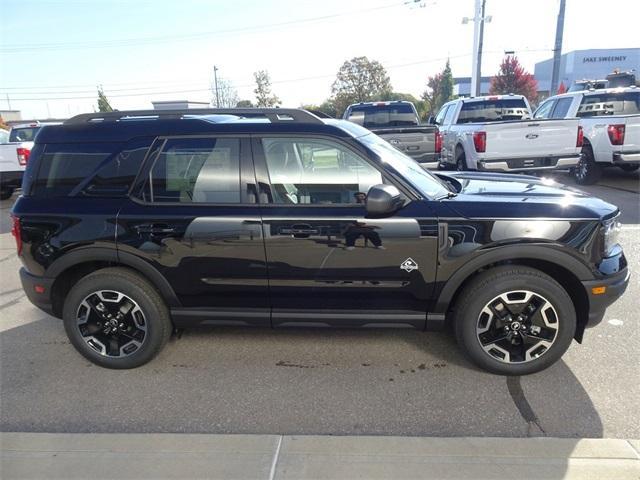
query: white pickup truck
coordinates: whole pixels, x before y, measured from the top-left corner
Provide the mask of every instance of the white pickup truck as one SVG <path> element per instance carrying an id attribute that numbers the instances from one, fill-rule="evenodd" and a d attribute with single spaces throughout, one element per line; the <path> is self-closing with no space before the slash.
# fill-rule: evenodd
<path id="1" fill-rule="evenodd" d="M 625 88 L 590 90 L 566 93 L 549 98 L 538 107 L 534 114 L 534 119 L 561 118 L 569 118 L 578 117 L 584 133 L 584 144 L 582 148 L 582 158 L 573 172 L 577 183 L 585 185 L 592 184 L 598 181 L 602 174 L 602 168 L 609 166 L 617 166 L 628 172 L 637 170 L 640 166 L 640 87 L 627 87 Z"/>
<path id="2" fill-rule="evenodd" d="M 0 199 L 5 200 L 11 197 L 15 189 L 21 186 L 23 173 L 27 164 L 36 134 L 44 124 L 37 121 L 37 123 L 23 124 L 16 125 L 11 128 L 8 138 L 7 143 L 0 143 Z"/>
<path id="3" fill-rule="evenodd" d="M 579 163 L 582 144 L 582 135 L 578 119 L 544 120 L 532 120 L 530 107 L 526 98 L 520 95 L 499 95 L 495 96 L 457 99 L 444 104 L 434 120 L 442 137 L 442 143 L 440 167 L 462 170 L 477 170 L 510 172 L 539 171 L 573 168 Z"/>

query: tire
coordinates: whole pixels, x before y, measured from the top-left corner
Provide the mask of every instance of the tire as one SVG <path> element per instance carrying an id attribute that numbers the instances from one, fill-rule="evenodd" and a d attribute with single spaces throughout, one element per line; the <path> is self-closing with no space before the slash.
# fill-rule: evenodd
<path id="1" fill-rule="evenodd" d="M 6 200 L 12 197 L 14 190 L 13 188 L 8 188 L 0 190 L 0 200 Z"/>
<path id="2" fill-rule="evenodd" d="M 582 153 L 581 158 L 577 166 L 573 170 L 574 180 L 581 185 L 591 185 L 596 183 L 602 177 L 602 166 L 595 162 L 594 155 L 592 149 L 589 145 L 585 145 L 582 149 Z"/>
<path id="3" fill-rule="evenodd" d="M 457 148 L 456 151 L 456 170 L 459 171 L 467 171 L 468 169 L 466 160 L 466 156 L 464 152 L 461 148 Z"/>
<path id="4" fill-rule="evenodd" d="M 640 167 L 640 165 L 619 165 L 619 166 L 623 171 L 628 172 L 633 172 L 637 171 Z"/>
<path id="5" fill-rule="evenodd" d="M 491 269 L 475 277 L 463 291 L 454 305 L 453 320 L 456 338 L 459 345 L 472 362 L 489 372 L 502 375 L 524 375 L 538 372 L 552 365 L 563 355 L 570 345 L 576 329 L 576 314 L 572 300 L 562 286 L 549 276 L 537 270 L 522 266 L 505 266 Z M 527 314 L 530 304 L 537 308 L 528 320 L 519 318 L 516 314 Z M 505 310 L 513 321 L 503 321 Z M 497 315 L 501 309 L 503 317 Z M 488 304 L 495 306 L 492 311 Z"/>
<path id="6" fill-rule="evenodd" d="M 63 321 L 65 330 L 70 341 L 80 354 L 99 366 L 114 369 L 128 369 L 138 367 L 148 362 L 159 353 L 169 339 L 172 331 L 172 325 L 168 309 L 160 295 L 148 281 L 139 275 L 125 268 L 106 268 L 85 276 L 73 286 L 65 301 L 63 311 Z M 122 313 L 123 307 L 128 313 L 117 320 L 114 316 L 117 312 Z M 111 315 L 111 322 L 116 321 L 116 325 L 111 324 L 105 315 Z M 104 315 L 100 313 L 100 308 L 104 308 Z M 113 334 L 112 328 L 119 330 Z M 120 330 L 117 325 L 125 327 Z"/>

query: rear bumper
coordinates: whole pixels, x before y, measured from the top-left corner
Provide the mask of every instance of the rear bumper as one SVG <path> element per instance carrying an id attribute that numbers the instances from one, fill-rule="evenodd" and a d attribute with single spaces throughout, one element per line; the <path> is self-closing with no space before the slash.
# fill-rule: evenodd
<path id="1" fill-rule="evenodd" d="M 19 272 L 22 286 L 28 299 L 37 307 L 49 314 L 54 316 L 51 296 L 51 289 L 55 279 L 31 275 L 23 266 Z"/>
<path id="2" fill-rule="evenodd" d="M 17 188 L 21 187 L 24 171 L 7 171 L 5 172 L 0 172 L 0 186 L 4 188 L 6 187 Z"/>
<path id="3" fill-rule="evenodd" d="M 580 155 L 569 157 L 554 157 L 522 158 L 503 160 L 482 160 L 478 161 L 478 170 L 489 171 L 521 172 L 522 171 L 541 171 L 559 169 L 566 169 L 575 167 L 578 163 L 580 159 Z"/>
<path id="4" fill-rule="evenodd" d="M 640 163 L 640 151 L 635 151 L 631 152 L 613 152 L 613 164 Z"/>
<path id="5" fill-rule="evenodd" d="M 621 270 L 602 279 L 582 282 L 589 299 L 589 314 L 586 326 L 588 328 L 598 325 L 603 319 L 606 309 L 620 297 L 625 291 L 628 285 L 630 277 L 630 270 L 626 267 Z M 605 287 L 605 292 L 601 294 L 594 294 L 593 289 L 597 287 Z"/>

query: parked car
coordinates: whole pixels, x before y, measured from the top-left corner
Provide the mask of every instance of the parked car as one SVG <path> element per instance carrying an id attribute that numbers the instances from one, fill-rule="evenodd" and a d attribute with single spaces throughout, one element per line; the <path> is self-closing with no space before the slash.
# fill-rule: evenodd
<path id="1" fill-rule="evenodd" d="M 14 125 L 9 132 L 6 143 L 0 143 L 0 199 L 5 200 L 11 197 L 15 189 L 20 187 L 24 170 L 29 158 L 36 134 L 44 124 L 38 123 Z"/>
<path id="2" fill-rule="evenodd" d="M 617 239 L 619 209 L 597 198 L 538 177 L 472 172 L 431 173 L 368 130 L 347 121 L 319 118 L 305 111 L 280 108 L 118 112 L 79 115 L 58 126 L 45 126 L 38 135 L 12 215 L 23 289 L 33 304 L 62 320 L 71 344 L 93 363 L 110 368 L 132 368 L 146 363 L 162 349 L 174 329 L 202 324 L 270 326 L 411 327 L 430 330 L 452 325 L 462 350 L 478 365 L 494 373 L 520 375 L 540 371 L 558 360 L 574 339 L 581 343 L 585 328 L 601 322 L 606 308 L 625 291 L 629 277 L 626 259 Z"/>
<path id="3" fill-rule="evenodd" d="M 526 98 L 520 95 L 500 95 L 496 96 L 457 99 L 445 104 L 434 119 L 442 137 L 441 165 L 444 169 L 497 171 L 504 172 L 534 172 L 575 167 L 580 159 L 582 136 L 577 119 L 531 121 L 531 108 Z"/>
<path id="4" fill-rule="evenodd" d="M 352 104 L 345 110 L 343 118 L 366 128 L 386 140 L 393 146 L 417 161 L 425 168 L 437 168 L 441 144 L 437 128 L 433 125 L 422 125 L 417 111 L 413 103 L 406 101 L 387 101 L 383 102 L 371 102 Z"/>
<path id="5" fill-rule="evenodd" d="M 551 97 L 541 104 L 533 115 L 536 120 L 550 118 L 565 119 L 578 117 L 584 134 L 584 141 L 581 160 L 573 171 L 576 182 L 585 185 L 596 183 L 601 178 L 603 167 L 617 166 L 628 172 L 636 171 L 640 166 L 640 87 L 633 87 L 572 92 Z"/>

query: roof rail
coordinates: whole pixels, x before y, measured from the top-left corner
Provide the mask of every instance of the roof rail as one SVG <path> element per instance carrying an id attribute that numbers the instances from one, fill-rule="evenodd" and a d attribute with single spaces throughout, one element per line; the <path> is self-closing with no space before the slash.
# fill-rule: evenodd
<path id="1" fill-rule="evenodd" d="M 213 108 L 209 109 L 190 109 L 168 110 L 139 110 L 104 112 L 89 113 L 77 115 L 65 121 L 64 125 L 73 125 L 103 122 L 112 122 L 129 119 L 142 118 L 175 119 L 181 119 L 187 116 L 216 115 L 235 115 L 246 118 L 267 118 L 273 123 L 292 123 L 325 124 L 319 117 L 307 111 L 300 109 L 276 108 Z"/>

